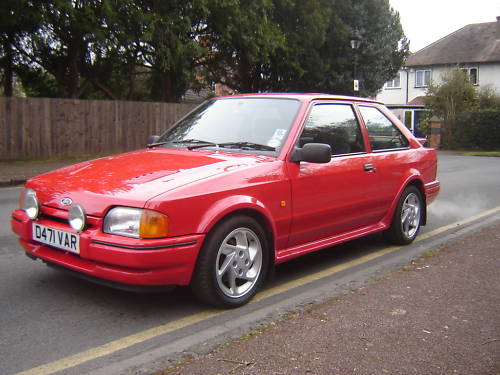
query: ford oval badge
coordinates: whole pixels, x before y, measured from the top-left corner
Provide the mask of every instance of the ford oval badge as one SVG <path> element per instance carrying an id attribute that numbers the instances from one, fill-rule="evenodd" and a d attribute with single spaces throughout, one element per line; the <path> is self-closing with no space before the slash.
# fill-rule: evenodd
<path id="1" fill-rule="evenodd" d="M 61 204 L 67 206 L 71 205 L 72 203 L 72 199 L 66 197 L 61 199 Z"/>

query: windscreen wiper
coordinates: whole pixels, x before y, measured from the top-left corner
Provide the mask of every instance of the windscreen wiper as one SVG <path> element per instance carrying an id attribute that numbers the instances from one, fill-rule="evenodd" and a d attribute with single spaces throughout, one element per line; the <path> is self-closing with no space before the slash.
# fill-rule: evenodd
<path id="1" fill-rule="evenodd" d="M 187 147 L 190 150 L 196 148 L 210 146 L 217 146 L 217 144 L 209 141 L 200 140 L 196 139 L 184 139 L 186 140 L 170 141 L 166 141 L 149 144 L 147 146 L 148 148 L 152 147 L 159 146 L 166 144 L 193 144 Z"/>
<path id="2" fill-rule="evenodd" d="M 163 142 L 159 142 L 151 143 L 146 145 L 148 149 L 149 148 L 150 148 L 163 145 L 169 143 L 171 143 L 171 141 L 161 141 Z"/>
<path id="3" fill-rule="evenodd" d="M 254 150 L 275 151 L 276 149 L 275 147 L 267 146 L 267 145 L 250 142 L 228 142 L 224 143 L 219 143 L 218 146 L 221 147 L 233 148 L 240 149 L 244 149 L 248 150 L 250 149 Z"/>
<path id="4" fill-rule="evenodd" d="M 188 143 L 196 143 L 187 147 L 187 149 L 191 150 L 204 147 L 208 147 L 213 146 L 218 147 L 218 144 L 210 141 L 196 140 L 190 139 L 192 140 L 188 140 L 180 142 L 178 143 Z"/>

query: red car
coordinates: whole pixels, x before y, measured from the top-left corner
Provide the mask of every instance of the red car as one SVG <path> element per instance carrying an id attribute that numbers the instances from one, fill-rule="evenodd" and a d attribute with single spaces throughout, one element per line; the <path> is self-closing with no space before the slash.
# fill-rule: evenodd
<path id="1" fill-rule="evenodd" d="M 256 94 L 216 98 L 200 105 L 160 136 L 151 136 L 147 148 L 78 164 L 38 176 L 28 181 L 20 197 L 20 208 L 12 213 L 12 228 L 30 257 L 98 282 L 123 287 L 154 287 L 189 284 L 198 298 L 215 306 L 236 307 L 246 303 L 253 297 L 274 265 L 304 254 L 376 232 L 383 232 L 393 243 L 406 244 L 411 243 L 426 220 L 426 206 L 437 197 L 440 185 L 436 177 L 437 163 L 435 150 L 424 147 L 398 119 L 380 103 L 368 99 L 318 94 Z"/>

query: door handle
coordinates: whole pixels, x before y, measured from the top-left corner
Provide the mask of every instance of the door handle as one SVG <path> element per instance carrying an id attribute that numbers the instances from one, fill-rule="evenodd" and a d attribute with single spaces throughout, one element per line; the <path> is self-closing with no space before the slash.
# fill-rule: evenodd
<path id="1" fill-rule="evenodd" d="M 376 170 L 376 169 L 373 164 L 367 163 L 369 164 L 364 164 L 363 167 L 365 171 L 370 172 L 375 172 Z"/>

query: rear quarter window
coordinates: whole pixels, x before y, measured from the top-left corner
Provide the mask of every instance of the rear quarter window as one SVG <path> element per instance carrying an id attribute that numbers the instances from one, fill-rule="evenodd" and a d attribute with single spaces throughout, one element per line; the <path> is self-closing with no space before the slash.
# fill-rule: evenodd
<path id="1" fill-rule="evenodd" d="M 390 150 L 397 149 L 409 148 L 409 142 L 407 139 L 392 121 L 383 114 L 378 108 L 369 106 L 358 106 L 365 123 L 372 151 Z"/>

